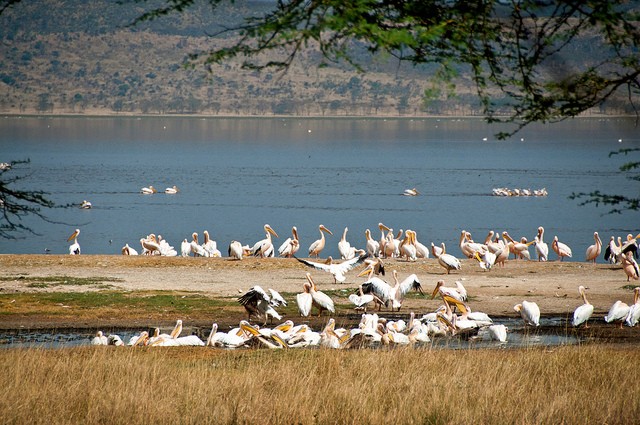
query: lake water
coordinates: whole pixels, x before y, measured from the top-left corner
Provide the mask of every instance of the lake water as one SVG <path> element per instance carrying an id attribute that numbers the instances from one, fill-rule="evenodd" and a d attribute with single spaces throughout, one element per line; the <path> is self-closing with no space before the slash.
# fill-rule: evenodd
<path id="1" fill-rule="evenodd" d="M 549 244 L 555 235 L 572 247 L 575 261 L 583 261 L 586 247 L 593 243 L 593 231 L 598 231 L 606 246 L 610 237 L 639 232 L 639 213 L 607 215 L 608 207 L 579 206 L 579 201 L 567 199 L 572 192 L 600 191 L 638 196 L 638 185 L 617 172 L 619 165 L 638 157 L 608 156 L 609 152 L 623 148 L 640 147 L 640 132 L 632 118 L 575 119 L 552 125 L 531 125 L 507 141 L 498 141 L 493 135 L 500 130 L 477 119 L 364 119 L 120 117 L 4 117 L 0 119 L 0 162 L 30 158 L 31 163 L 11 172 L 29 176 L 11 187 L 44 190 L 57 204 L 93 202 L 90 211 L 77 208 L 43 210 L 53 224 L 31 216 L 22 221 L 40 235 L 21 234 L 22 240 L 0 240 L 0 253 L 68 253 L 67 237 L 78 227 L 83 254 L 118 254 L 125 243 L 140 250 L 139 239 L 150 233 L 160 234 L 179 250 L 181 241 L 207 229 L 224 254 L 231 239 L 250 245 L 264 237 L 263 224 L 268 223 L 280 234 L 275 247 L 291 235 L 291 226 L 297 226 L 301 241 L 301 256 L 305 256 L 309 245 L 319 237 L 318 225 L 322 223 L 334 232 L 321 256 L 339 257 L 337 244 L 346 225 L 350 244 L 364 248 L 364 230 L 369 228 L 377 240 L 379 221 L 394 229 L 415 229 L 422 244 L 446 242 L 449 252 L 461 257 L 458 241 L 462 228 L 471 232 L 475 240 L 483 240 L 489 230 L 508 231 L 513 237 L 533 239 L 538 226 L 545 226 L 545 239 Z M 493 187 L 548 189 L 547 197 L 492 197 Z M 176 195 L 141 195 L 140 188 L 151 185 L 161 190 L 176 184 L 181 191 Z M 421 196 L 402 197 L 403 189 L 417 187 Z"/>

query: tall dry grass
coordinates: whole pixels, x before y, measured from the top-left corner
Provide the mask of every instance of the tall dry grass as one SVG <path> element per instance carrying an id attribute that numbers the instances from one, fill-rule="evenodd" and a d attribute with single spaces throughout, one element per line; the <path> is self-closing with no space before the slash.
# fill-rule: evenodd
<path id="1" fill-rule="evenodd" d="M 3 392 L 0 402 L 3 423 L 54 424 L 159 424 L 298 423 L 302 424 L 367 423 L 412 423 L 585 424 L 636 424 L 640 418 L 639 351 L 632 348 L 593 345 L 560 347 L 552 349 L 457 351 L 414 349 L 336 351 L 330 350 L 255 350 L 225 351 L 218 349 L 168 347 L 164 348 L 97 347 L 51 350 L 0 350 L 0 386 Z"/>

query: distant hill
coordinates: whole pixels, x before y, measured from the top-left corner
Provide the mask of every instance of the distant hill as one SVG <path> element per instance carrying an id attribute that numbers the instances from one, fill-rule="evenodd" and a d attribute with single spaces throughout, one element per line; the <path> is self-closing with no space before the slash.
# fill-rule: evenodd
<path id="1" fill-rule="evenodd" d="M 217 9 L 215 15 L 206 4 L 190 11 L 133 27 L 127 26 L 144 11 L 136 4 L 120 5 L 112 1 L 23 1 L 6 10 L 0 17 L 0 113 L 153 114 L 262 115 L 338 116 L 353 115 L 392 116 L 451 115 L 481 115 L 471 82 L 460 81 L 456 89 L 457 96 L 452 99 L 437 99 L 424 104 L 424 91 L 433 68 L 427 66 L 415 67 L 405 63 L 400 64 L 390 58 L 361 56 L 357 58 L 370 72 L 361 74 L 345 65 L 319 68 L 320 58 L 313 50 L 303 54 L 287 74 L 244 71 L 232 63 L 214 67 L 208 70 L 203 67 L 190 68 L 183 66 L 187 55 L 227 41 L 223 37 L 213 39 L 207 35 L 221 29 L 214 22 L 238 23 L 242 12 L 262 13 L 269 2 L 239 1 L 234 6 Z M 593 113 L 631 113 L 623 97 Z"/>

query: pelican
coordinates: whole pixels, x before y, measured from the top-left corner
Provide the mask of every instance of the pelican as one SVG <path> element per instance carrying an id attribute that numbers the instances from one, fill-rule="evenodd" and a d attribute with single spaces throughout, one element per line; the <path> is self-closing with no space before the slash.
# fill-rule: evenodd
<path id="1" fill-rule="evenodd" d="M 380 252 L 380 243 L 372 238 L 370 229 L 366 229 L 365 231 L 366 243 L 366 250 L 369 256 L 378 257 Z"/>
<path id="2" fill-rule="evenodd" d="M 460 239 L 460 248 L 463 254 L 468 258 L 473 258 L 476 251 L 477 252 L 482 252 L 488 250 L 487 246 L 483 244 L 473 242 L 472 238 L 470 233 L 462 229 Z"/>
<path id="3" fill-rule="evenodd" d="M 621 246 L 617 245 L 615 241 L 615 237 L 611 235 L 610 241 L 605 251 L 604 256 L 604 260 L 609 262 L 611 264 L 617 264 L 620 260 L 621 250 Z M 618 237 L 619 244 L 622 238 Z"/>
<path id="4" fill-rule="evenodd" d="M 417 275 L 411 274 L 402 281 L 398 281 L 397 271 L 394 269 L 393 274 L 395 282 L 394 286 L 389 285 L 389 284 L 381 279 L 373 277 L 361 285 L 362 291 L 365 294 L 372 293 L 382 300 L 382 301 L 386 306 L 390 301 L 392 312 L 396 309 L 400 310 L 405 295 L 412 289 L 414 289 L 422 293 L 422 287 Z"/>
<path id="5" fill-rule="evenodd" d="M 319 226 L 320 238 L 311 244 L 308 251 L 310 258 L 314 256 L 318 259 L 320 252 L 325 248 L 325 237 L 323 231 L 333 236 L 333 233 L 323 225 L 321 223 Z"/>
<path id="6" fill-rule="evenodd" d="M 626 253 L 622 254 L 621 259 L 622 266 L 624 271 L 627 276 L 627 281 L 630 281 L 630 279 L 638 280 L 640 275 L 640 269 L 637 262 L 633 257 L 632 251 L 627 251 Z"/>
<path id="7" fill-rule="evenodd" d="M 151 184 L 150 186 L 141 188 L 141 193 L 143 194 L 152 194 L 157 193 L 157 191 Z"/>
<path id="8" fill-rule="evenodd" d="M 194 256 L 195 257 L 203 257 L 207 256 L 207 254 L 205 250 L 199 243 L 198 239 L 198 235 L 195 231 L 192 234 L 192 241 L 190 242 L 191 252 Z"/>
<path id="9" fill-rule="evenodd" d="M 630 251 L 633 253 L 633 257 L 638 260 L 638 248 L 636 239 L 640 239 L 640 234 L 639 234 L 634 237 L 633 238 L 632 234 L 628 234 L 627 237 L 627 241 L 621 248 L 621 252 L 624 254 Z"/>
<path id="10" fill-rule="evenodd" d="M 262 258 L 274 256 L 274 248 L 271 237 L 272 235 L 278 237 L 277 233 L 272 228 L 269 224 L 265 224 L 263 228 L 264 228 L 266 235 L 265 239 L 261 240 L 257 242 L 252 246 L 250 250 L 252 255 L 262 257 Z"/>
<path id="11" fill-rule="evenodd" d="M 310 293 L 312 297 L 312 301 L 314 306 L 318 309 L 318 316 L 320 316 L 323 310 L 327 310 L 331 313 L 335 313 L 335 308 L 333 300 L 327 295 L 323 291 L 318 291 L 310 273 L 306 273 L 306 277 L 310 286 Z"/>
<path id="12" fill-rule="evenodd" d="M 432 243 L 431 241 L 431 247 L 430 249 L 432 254 L 434 258 L 438 258 L 444 251 L 445 253 L 444 243 L 439 247 L 434 245 L 433 241 Z"/>
<path id="13" fill-rule="evenodd" d="M 575 309 L 573 316 L 572 326 L 576 327 L 583 323 L 585 324 L 585 327 L 588 327 L 588 321 L 593 313 L 594 308 L 592 304 L 589 303 L 586 297 L 586 288 L 581 285 L 578 289 L 584 303 Z"/>
<path id="14" fill-rule="evenodd" d="M 551 246 L 554 251 L 558 256 L 561 261 L 562 261 L 564 257 L 568 257 L 571 258 L 572 256 L 572 252 L 570 248 L 565 244 L 559 241 L 557 236 L 554 236 L 554 238 Z"/>
<path id="15" fill-rule="evenodd" d="M 261 318 L 264 317 L 264 325 L 269 320 L 269 316 L 278 320 L 282 319 L 281 315 L 273 308 L 282 305 L 286 306 L 286 302 L 276 291 L 269 289 L 271 296 L 259 286 L 255 285 L 248 291 L 245 294 L 238 298 L 238 302 L 246 308 L 249 320 L 253 314 Z"/>
<path id="16" fill-rule="evenodd" d="M 502 234 L 503 238 L 507 241 L 507 245 L 509 248 L 510 253 L 513 253 L 516 259 L 519 258 L 525 258 L 530 259 L 530 254 L 527 248 L 535 242 L 535 240 L 531 242 L 527 242 L 525 238 L 522 238 L 521 242 L 516 241 L 509 235 L 507 231 L 504 231 Z"/>
<path id="17" fill-rule="evenodd" d="M 183 257 L 187 257 L 190 255 L 191 251 L 191 245 L 189 241 L 185 238 L 181 243 L 181 256 Z"/>
<path id="18" fill-rule="evenodd" d="M 131 346 L 135 346 L 142 345 L 142 346 L 147 345 L 148 339 L 149 339 L 149 335 L 147 331 L 142 331 L 139 335 L 135 335 L 130 338 L 127 345 Z"/>
<path id="19" fill-rule="evenodd" d="M 474 258 L 479 262 L 480 267 L 484 270 L 490 270 L 495 263 L 497 258 L 496 254 L 486 249 L 481 255 L 477 250 L 474 254 Z"/>
<path id="20" fill-rule="evenodd" d="M 547 243 L 545 243 L 543 239 L 544 237 L 544 229 L 541 225 L 538 229 L 538 234 L 534 239 L 534 243 L 537 255 L 538 261 L 548 261 L 548 255 L 549 249 Z"/>
<path id="21" fill-rule="evenodd" d="M 589 246 L 586 251 L 585 261 L 596 263 L 596 258 L 600 255 L 602 247 L 602 242 L 598 234 L 598 232 L 594 232 L 593 237 L 594 235 L 594 244 Z"/>
<path id="22" fill-rule="evenodd" d="M 385 275 L 385 271 L 384 264 L 379 257 L 373 259 L 368 257 L 364 262 L 366 266 L 357 276 L 363 276 L 367 275 L 369 278 L 373 275 Z"/>
<path id="23" fill-rule="evenodd" d="M 494 325 L 490 325 L 488 328 L 490 339 L 495 340 L 501 342 L 506 342 L 507 338 L 507 332 L 508 330 L 506 326 L 502 324 L 498 324 Z"/>
<path id="24" fill-rule="evenodd" d="M 107 338 L 107 345 L 118 346 L 123 346 L 125 345 L 120 336 L 114 334 L 110 334 Z"/>
<path id="25" fill-rule="evenodd" d="M 83 200 L 80 206 L 81 209 L 91 209 L 92 207 L 92 203 L 86 200 Z"/>
<path id="26" fill-rule="evenodd" d="M 203 230 L 204 241 L 201 247 L 204 249 L 206 256 L 211 257 L 221 257 L 221 252 L 217 248 L 217 244 L 214 240 L 210 239 L 210 236 L 207 230 Z"/>
<path id="27" fill-rule="evenodd" d="M 640 287 L 634 287 L 634 303 L 630 306 L 630 310 L 625 320 L 626 324 L 631 327 L 633 327 L 637 324 L 640 319 Z"/>
<path id="28" fill-rule="evenodd" d="M 166 193 L 164 194 L 176 194 L 180 191 L 179 190 L 174 184 L 174 186 L 166 188 L 164 192 Z"/>
<path id="29" fill-rule="evenodd" d="M 125 244 L 125 245 L 121 250 L 122 255 L 138 255 L 138 253 L 135 249 L 131 247 L 127 244 Z"/>
<path id="30" fill-rule="evenodd" d="M 620 328 L 622 328 L 623 324 L 627 317 L 630 311 L 630 306 L 623 302 L 618 299 L 610 308 L 607 315 L 603 317 L 606 323 L 619 322 L 620 324 Z"/>
<path id="31" fill-rule="evenodd" d="M 521 304 L 514 305 L 514 310 L 520 313 L 521 316 L 526 325 L 535 326 L 540 326 L 539 322 L 540 316 L 540 310 L 538 305 L 534 302 L 524 300 Z"/>
<path id="32" fill-rule="evenodd" d="M 352 249 L 350 243 L 346 239 L 347 234 L 348 230 L 348 227 L 345 227 L 340 241 L 338 243 L 338 250 L 340 254 L 342 259 L 349 259 L 353 258 L 355 254 Z"/>
<path id="33" fill-rule="evenodd" d="M 405 257 L 407 261 L 416 261 L 417 257 L 417 249 L 415 243 L 414 231 L 408 229 L 405 233 L 405 237 L 399 246 L 400 255 Z"/>
<path id="34" fill-rule="evenodd" d="M 362 309 L 366 314 L 367 304 L 373 301 L 376 305 L 380 306 L 384 303 L 379 297 L 372 293 L 364 294 L 363 290 L 362 285 L 358 287 L 358 292 L 350 294 L 348 298 L 355 306 L 355 310 Z"/>
<path id="35" fill-rule="evenodd" d="M 455 281 L 456 288 L 450 287 L 445 287 L 444 284 L 445 284 L 444 280 L 438 280 L 434 289 L 432 293 L 431 299 L 434 299 L 438 293 L 442 296 L 447 296 L 461 302 L 467 301 L 467 292 L 463 285 L 461 281 Z"/>
<path id="36" fill-rule="evenodd" d="M 360 255 L 349 260 L 346 260 L 340 263 L 333 263 L 332 257 L 328 257 L 327 262 L 323 263 L 306 260 L 295 257 L 298 261 L 310 267 L 330 273 L 334 278 L 334 283 L 344 283 L 346 280 L 346 273 L 364 261 L 367 256 L 363 250 L 359 250 Z"/>
<path id="37" fill-rule="evenodd" d="M 140 241 L 142 247 L 142 251 L 143 255 L 151 255 L 160 254 L 160 247 L 154 234 L 150 234 L 145 238 L 141 238 Z"/>
<path id="38" fill-rule="evenodd" d="M 311 284 L 308 282 L 304 282 L 303 287 L 303 292 L 296 295 L 296 300 L 298 307 L 299 314 L 303 317 L 308 317 L 311 311 L 313 303 L 313 299 L 311 295 Z"/>
<path id="39" fill-rule="evenodd" d="M 77 238 L 80 233 L 80 229 L 75 229 L 74 233 L 70 236 L 68 237 L 67 242 L 71 241 L 71 240 L 75 241 L 69 247 L 69 254 L 72 255 L 80 255 L 81 251 L 80 246 L 77 240 Z"/>
<path id="40" fill-rule="evenodd" d="M 234 240 L 230 242 L 228 249 L 228 256 L 233 259 L 242 260 L 244 252 L 243 245 L 239 242 Z"/>
<path id="41" fill-rule="evenodd" d="M 439 265 L 446 270 L 449 275 L 451 270 L 461 270 L 461 263 L 459 259 L 450 254 L 446 253 L 446 248 L 444 242 L 440 245 L 442 246 L 442 251 L 437 257 Z"/>
<path id="42" fill-rule="evenodd" d="M 420 194 L 420 193 L 415 187 L 411 189 L 405 189 L 403 193 L 404 196 L 416 196 Z"/>
<path id="43" fill-rule="evenodd" d="M 237 348 L 242 346 L 247 342 L 247 338 L 243 336 L 245 334 L 241 331 L 241 335 L 234 333 L 230 333 L 218 332 L 218 323 L 213 323 L 211 331 L 207 340 L 205 344 L 207 346 L 215 346 L 229 348 Z"/>
<path id="44" fill-rule="evenodd" d="M 428 248 L 417 240 L 417 232 L 413 231 L 413 242 L 416 248 L 416 254 L 417 258 L 429 258 L 429 248 Z"/>
<path id="45" fill-rule="evenodd" d="M 94 338 L 92 339 L 91 344 L 94 345 L 108 345 L 108 338 L 104 335 L 102 331 L 97 331 L 97 332 Z"/>
<path id="46" fill-rule="evenodd" d="M 290 258 L 296 254 L 300 247 L 299 239 L 297 230 L 296 226 L 292 226 L 292 237 L 286 239 L 278 249 L 278 253 L 280 257 Z"/>
<path id="47" fill-rule="evenodd" d="M 178 344 L 176 340 L 182 331 L 182 320 L 178 319 L 173 329 L 170 334 L 161 334 L 159 329 L 156 328 L 153 336 L 148 339 L 147 345 L 152 346 L 177 346 Z"/>

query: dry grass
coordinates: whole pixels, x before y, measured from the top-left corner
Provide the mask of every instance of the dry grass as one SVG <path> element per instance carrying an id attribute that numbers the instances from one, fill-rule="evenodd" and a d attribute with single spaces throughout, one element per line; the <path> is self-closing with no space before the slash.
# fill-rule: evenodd
<path id="1" fill-rule="evenodd" d="M 216 349 L 95 347 L 53 350 L 0 350 L 0 387 L 4 389 L 0 404 L 4 423 L 101 423 L 105 424 L 190 423 L 435 423 L 524 423 L 635 423 L 640 415 L 637 357 L 637 349 L 614 346 L 563 346 L 556 349 L 457 351 L 413 349 L 340 351 L 322 350 L 251 350 L 227 351 Z"/>

